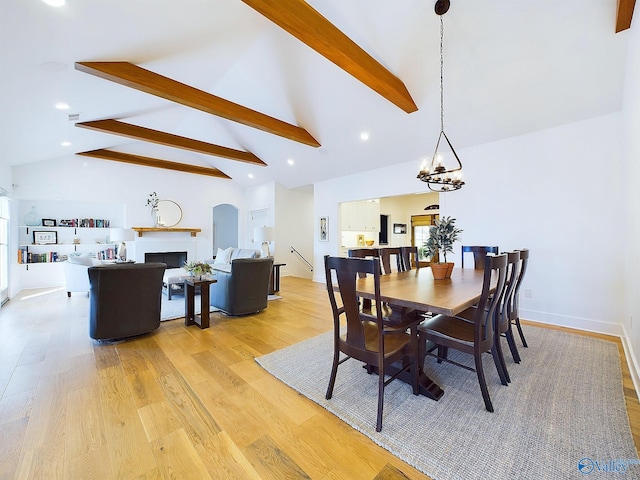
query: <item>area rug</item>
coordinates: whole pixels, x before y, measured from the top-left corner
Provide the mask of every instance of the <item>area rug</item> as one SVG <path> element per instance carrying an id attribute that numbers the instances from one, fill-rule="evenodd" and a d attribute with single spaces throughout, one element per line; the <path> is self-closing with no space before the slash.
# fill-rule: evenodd
<path id="1" fill-rule="evenodd" d="M 161 321 L 165 321 L 180 318 L 184 318 L 185 314 L 184 296 L 180 295 L 174 295 L 170 301 L 163 293 L 161 305 Z M 200 295 L 196 295 L 194 300 L 195 314 L 201 314 L 200 299 Z M 280 299 L 283 297 L 276 295 L 269 295 L 268 298 L 269 301 Z M 210 307 L 210 312 L 215 312 L 219 310 L 214 307 Z"/>
<path id="2" fill-rule="evenodd" d="M 445 363 L 438 364 L 429 356 L 425 361 L 425 372 L 446 391 L 439 401 L 412 395 L 410 386 L 395 380 L 385 390 L 383 429 L 379 434 L 375 432 L 377 392 L 377 376 L 366 374 L 360 362 L 349 360 L 339 367 L 332 400 L 325 399 L 332 359 L 332 332 L 327 333 L 256 359 L 259 364 L 276 377 L 340 418 L 404 461 L 436 480 L 477 479 L 640 478 L 640 469 L 626 411 L 618 352 L 614 343 L 559 331 L 528 326 L 525 333 L 530 348 L 519 348 L 523 362 L 515 365 L 507 353 L 508 369 L 513 382 L 508 386 L 501 385 L 491 356 L 485 355 L 485 372 L 495 412 L 490 414 L 485 409 L 475 373 Z M 450 351 L 450 358 L 469 363 L 470 357 Z"/>
<path id="3" fill-rule="evenodd" d="M 171 300 L 167 299 L 166 295 L 162 294 L 161 311 L 161 321 L 165 321 L 180 318 L 184 318 L 185 314 L 185 301 L 183 296 L 179 295 L 172 296 Z M 200 295 L 196 295 L 194 299 L 195 314 L 201 314 L 200 299 Z M 214 307 L 210 307 L 210 312 L 214 312 L 218 310 Z"/>

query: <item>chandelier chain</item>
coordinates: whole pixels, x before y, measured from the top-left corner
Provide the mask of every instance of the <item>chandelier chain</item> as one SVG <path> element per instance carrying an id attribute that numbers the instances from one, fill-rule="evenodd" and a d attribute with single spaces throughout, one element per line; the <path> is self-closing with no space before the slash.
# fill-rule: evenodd
<path id="1" fill-rule="evenodd" d="M 440 102 L 441 106 L 440 111 L 440 117 L 441 131 L 444 131 L 444 109 L 443 105 L 444 101 L 444 95 L 443 68 L 444 64 L 443 47 L 443 36 L 444 32 L 443 21 L 442 15 L 440 15 Z"/>

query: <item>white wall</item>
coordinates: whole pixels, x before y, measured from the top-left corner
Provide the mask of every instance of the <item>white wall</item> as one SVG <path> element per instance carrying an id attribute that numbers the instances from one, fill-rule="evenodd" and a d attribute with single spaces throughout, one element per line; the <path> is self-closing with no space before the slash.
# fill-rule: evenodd
<path id="1" fill-rule="evenodd" d="M 313 214 L 313 194 L 289 190 L 277 184 L 276 191 L 276 235 L 279 246 L 276 252 L 275 260 L 287 264 L 280 270 L 283 276 L 288 275 L 306 278 L 312 278 L 313 271 L 300 257 L 291 251 L 292 246 L 309 262 L 313 262 L 313 249 L 314 245 L 313 238 L 314 227 Z"/>
<path id="2" fill-rule="evenodd" d="M 608 225 L 624 225 L 623 175 L 621 169 L 621 115 L 614 114 L 586 121 L 457 151 L 464 165 L 466 186 L 460 191 L 440 195 L 440 215 L 453 215 L 464 232 L 461 238 L 464 243 L 494 243 L 504 250 L 527 247 L 531 250 L 530 266 L 523 288 L 532 291 L 532 298 L 521 298 L 522 318 L 616 334 L 622 334 L 620 320 L 623 309 L 623 257 L 621 245 L 607 233 Z M 417 162 L 410 161 L 402 164 L 318 183 L 315 187 L 315 216 L 329 215 L 331 227 L 335 232 L 338 204 L 344 201 L 426 191 L 426 185 L 416 180 Z M 338 254 L 339 245 L 335 242 L 316 242 L 315 264 L 322 265 L 324 254 Z M 313 277 L 318 281 L 324 281 L 319 269 Z"/>
<path id="3" fill-rule="evenodd" d="M 637 248 L 640 243 L 640 134 L 640 66 L 640 19 L 640 9 L 636 7 L 632 28 L 624 33 L 630 35 L 629 40 L 623 112 L 625 146 L 625 172 L 627 197 L 625 203 L 627 207 L 625 237 L 627 241 L 625 247 L 625 291 L 627 300 L 621 320 L 627 341 L 625 345 L 628 357 L 632 356 L 635 360 L 635 372 L 632 373 L 637 392 L 640 390 L 640 379 L 638 375 L 640 368 L 638 361 L 640 353 L 640 253 Z"/>
<path id="4" fill-rule="evenodd" d="M 6 159 L 2 159 L 4 160 L 0 160 L 0 188 L 8 192 L 11 192 L 12 188 L 11 189 L 12 181 L 12 171 L 11 167 Z"/>

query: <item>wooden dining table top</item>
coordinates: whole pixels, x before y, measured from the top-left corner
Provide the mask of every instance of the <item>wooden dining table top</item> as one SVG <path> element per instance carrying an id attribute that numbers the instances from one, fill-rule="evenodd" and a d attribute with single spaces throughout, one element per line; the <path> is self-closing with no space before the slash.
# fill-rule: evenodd
<path id="1" fill-rule="evenodd" d="M 455 315 L 477 303 L 480 298 L 485 271 L 472 269 L 454 268 L 450 279 L 434 280 L 431 268 L 424 267 L 403 272 L 393 272 L 389 274 L 380 276 L 381 300 L 394 306 L 405 307 L 422 311 L 429 311 L 449 315 Z M 360 297 L 374 299 L 374 281 L 372 275 L 365 278 L 358 279 L 356 287 L 357 293 Z"/>

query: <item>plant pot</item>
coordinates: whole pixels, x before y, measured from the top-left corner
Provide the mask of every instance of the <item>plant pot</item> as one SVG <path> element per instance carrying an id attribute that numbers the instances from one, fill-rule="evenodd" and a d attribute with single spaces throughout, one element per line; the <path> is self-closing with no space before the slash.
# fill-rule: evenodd
<path id="1" fill-rule="evenodd" d="M 446 263 L 433 263 L 430 265 L 431 267 L 434 279 L 439 280 L 443 279 L 450 278 L 454 265 L 451 261 Z"/>

